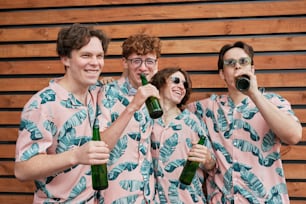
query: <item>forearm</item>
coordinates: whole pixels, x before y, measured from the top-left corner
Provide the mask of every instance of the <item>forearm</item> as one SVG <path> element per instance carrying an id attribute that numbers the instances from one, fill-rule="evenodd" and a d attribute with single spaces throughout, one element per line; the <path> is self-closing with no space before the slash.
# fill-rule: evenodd
<path id="1" fill-rule="evenodd" d="M 135 108 L 131 102 L 127 107 L 120 115 L 112 125 L 102 132 L 101 133 L 101 138 L 108 146 L 110 150 L 112 150 L 116 144 L 118 140 L 121 136 L 123 132 L 127 126 L 134 114 L 137 109 L 136 106 Z"/>
<path id="2" fill-rule="evenodd" d="M 288 144 L 295 144 L 301 140 L 302 134 L 302 128 L 301 124 L 296 121 L 289 115 L 285 113 L 279 109 L 273 104 L 269 101 L 259 92 L 250 97 L 256 105 L 260 112 L 272 131 L 276 134 L 276 136 L 280 138 L 280 140 Z"/>
<path id="3" fill-rule="evenodd" d="M 23 181 L 30 180 L 39 179 L 54 175 L 67 169 L 71 167 L 77 163 L 73 153 L 74 149 L 60 154 L 49 155 L 45 154 L 41 154 L 37 155 L 26 161 L 20 161 L 15 163 L 15 175 L 19 180 Z"/>

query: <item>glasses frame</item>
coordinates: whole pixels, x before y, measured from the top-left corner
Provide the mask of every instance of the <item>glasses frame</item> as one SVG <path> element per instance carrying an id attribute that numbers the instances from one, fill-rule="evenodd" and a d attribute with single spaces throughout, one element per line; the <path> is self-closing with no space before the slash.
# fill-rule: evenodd
<path id="1" fill-rule="evenodd" d="M 252 60 L 251 59 L 250 57 L 242 57 L 238 59 L 238 60 L 230 58 L 230 59 L 223 60 L 224 67 L 225 66 L 235 67 L 237 63 L 237 61 L 239 65 L 244 66 L 250 65 Z"/>
<path id="2" fill-rule="evenodd" d="M 187 88 L 188 90 L 189 86 L 187 81 L 181 81 L 181 79 L 179 77 L 173 76 L 171 77 L 170 78 L 171 82 L 174 84 L 180 84 L 182 82 L 183 85 L 186 90 Z"/>
<path id="3" fill-rule="evenodd" d="M 130 61 L 132 65 L 136 68 L 137 68 L 141 67 L 143 63 L 144 63 L 147 68 L 153 68 L 155 66 L 158 59 L 150 58 L 143 59 L 141 58 L 127 58 L 127 61 Z M 136 60 L 139 60 L 140 62 L 140 64 L 136 66 L 135 63 Z M 148 61 L 151 61 L 151 59 L 153 63 L 154 62 L 153 64 L 148 66 Z"/>

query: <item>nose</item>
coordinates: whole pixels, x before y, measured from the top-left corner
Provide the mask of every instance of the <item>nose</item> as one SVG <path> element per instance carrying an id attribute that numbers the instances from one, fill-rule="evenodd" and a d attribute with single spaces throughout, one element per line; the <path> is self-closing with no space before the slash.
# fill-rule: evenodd
<path id="1" fill-rule="evenodd" d="M 235 65 L 235 69 L 240 69 L 241 67 L 242 66 L 238 63 L 240 62 L 236 62 Z"/>
<path id="2" fill-rule="evenodd" d="M 179 85 L 178 83 L 179 88 L 184 89 L 185 87 L 184 86 L 184 82 L 180 81 Z"/>
<path id="3" fill-rule="evenodd" d="M 99 59 L 95 56 L 93 56 L 90 61 L 90 63 L 94 65 L 98 65 L 99 63 Z"/>
<path id="4" fill-rule="evenodd" d="M 147 70 L 147 66 L 145 65 L 145 61 L 142 61 L 139 67 L 137 68 L 140 70 Z"/>

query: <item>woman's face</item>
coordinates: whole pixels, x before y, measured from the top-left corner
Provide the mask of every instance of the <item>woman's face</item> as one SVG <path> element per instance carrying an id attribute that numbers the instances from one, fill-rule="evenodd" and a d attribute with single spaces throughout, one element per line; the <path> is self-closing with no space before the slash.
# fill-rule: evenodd
<path id="1" fill-rule="evenodd" d="M 169 102 L 175 104 L 175 105 L 180 104 L 186 93 L 186 88 L 187 84 L 186 80 L 184 76 L 181 72 L 178 71 L 169 76 L 167 80 L 166 78 L 166 83 L 164 87 L 161 88 L 160 93 L 161 96 L 164 102 Z"/>

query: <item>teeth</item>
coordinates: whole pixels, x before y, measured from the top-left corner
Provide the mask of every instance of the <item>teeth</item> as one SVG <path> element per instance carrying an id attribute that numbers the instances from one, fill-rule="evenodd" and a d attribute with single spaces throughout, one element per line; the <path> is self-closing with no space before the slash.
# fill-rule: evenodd
<path id="1" fill-rule="evenodd" d="M 97 73 L 99 71 L 95 70 L 85 70 L 86 72 L 93 73 Z"/>
<path id="2" fill-rule="evenodd" d="M 176 94 L 181 95 L 183 94 L 179 91 L 175 91 Z"/>

